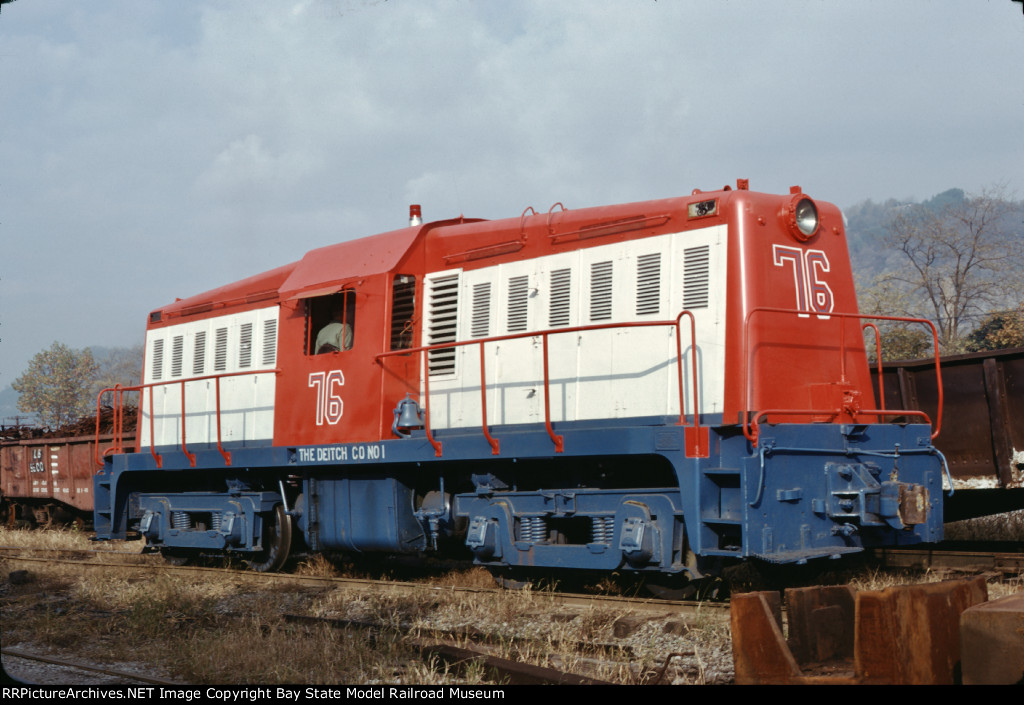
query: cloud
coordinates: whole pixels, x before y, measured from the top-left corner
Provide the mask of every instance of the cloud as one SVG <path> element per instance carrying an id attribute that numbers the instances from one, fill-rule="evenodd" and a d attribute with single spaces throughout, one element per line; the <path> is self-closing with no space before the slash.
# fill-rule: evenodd
<path id="1" fill-rule="evenodd" d="M 782 191 L 796 183 L 839 205 L 909 193 L 928 195 L 957 185 L 970 191 L 997 180 L 1019 179 L 1024 156 L 1017 132 L 1024 95 L 1016 73 L 1024 61 L 1024 21 L 1014 3 L 948 2 L 754 2 L 477 1 L 231 0 L 215 3 L 170 3 L 157 0 L 37 0 L 6 5 L 0 23 L 0 231 L 6 254 L 0 268 L 1 376 L 52 341 L 55 325 L 73 346 L 135 343 L 148 309 L 296 259 L 312 247 L 399 227 L 406 222 L 408 203 L 422 203 L 426 218 L 516 216 L 528 205 L 542 211 L 558 200 L 570 208 L 675 195 L 748 177 L 755 189 Z"/>

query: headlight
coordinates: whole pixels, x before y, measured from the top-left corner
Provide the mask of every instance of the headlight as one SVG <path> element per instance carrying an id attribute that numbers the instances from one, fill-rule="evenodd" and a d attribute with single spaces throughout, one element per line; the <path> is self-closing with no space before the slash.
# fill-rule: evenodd
<path id="1" fill-rule="evenodd" d="M 801 193 L 796 193 L 783 212 L 783 218 L 791 235 L 799 241 L 805 241 L 815 235 L 819 227 L 819 218 L 816 206 L 812 200 Z"/>

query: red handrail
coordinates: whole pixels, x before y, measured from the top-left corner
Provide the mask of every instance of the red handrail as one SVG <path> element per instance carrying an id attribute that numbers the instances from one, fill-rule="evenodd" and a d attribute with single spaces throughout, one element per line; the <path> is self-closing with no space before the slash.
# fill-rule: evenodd
<path id="1" fill-rule="evenodd" d="M 496 455 L 500 454 L 500 445 L 497 439 L 493 438 L 489 430 L 487 419 L 486 386 L 485 382 L 486 378 L 485 371 L 485 359 L 484 346 L 480 344 L 479 353 L 481 373 L 481 391 L 482 425 L 484 434 L 492 449 L 492 454 Z"/>
<path id="2" fill-rule="evenodd" d="M 430 425 L 429 402 L 425 405 L 424 416 L 424 425 L 426 437 L 434 449 L 436 457 L 441 457 L 442 453 L 442 448 L 440 443 L 433 437 Z M 427 369 L 426 350 L 421 350 L 421 368 L 427 371 L 424 377 L 425 395 L 428 400 L 430 395 L 429 390 L 429 370 Z"/>
<path id="3" fill-rule="evenodd" d="M 543 376 L 544 382 L 545 424 L 548 435 L 554 443 L 556 452 L 564 452 L 564 437 L 560 435 L 556 435 L 551 422 L 550 413 L 550 399 L 549 354 L 548 335 L 544 334 L 542 338 Z"/>
<path id="4" fill-rule="evenodd" d="M 221 378 L 260 374 L 278 374 L 280 369 L 270 369 L 252 370 L 154 382 L 126 387 L 119 385 L 101 390 L 97 398 L 96 446 L 94 453 L 94 460 L 98 466 L 103 466 L 99 452 L 100 405 L 103 394 L 113 392 L 113 445 L 104 450 L 103 455 L 123 453 L 123 422 L 122 415 L 124 411 L 123 398 L 124 392 L 140 392 L 148 390 L 150 452 L 158 468 L 162 467 L 162 456 L 155 451 L 155 442 L 153 400 L 152 390 L 157 387 L 176 384 L 181 386 L 181 445 L 183 453 L 189 458 L 191 466 L 195 468 L 196 456 L 188 450 L 186 442 L 186 424 L 185 383 L 215 380 L 215 406 L 217 433 L 217 448 L 224 459 L 226 465 L 231 465 L 231 453 L 223 448 L 221 430 L 220 383 Z"/>
<path id="5" fill-rule="evenodd" d="M 938 392 L 936 422 L 930 438 L 935 439 L 941 430 L 943 395 L 937 331 L 933 323 L 927 319 L 855 313 L 820 312 L 768 307 L 757 307 L 750 310 L 745 317 L 743 333 L 743 381 L 746 397 L 743 415 L 743 434 L 756 448 L 759 435 L 758 420 L 769 415 L 786 415 L 805 416 L 828 415 L 835 417 L 843 413 L 843 409 L 774 409 L 757 411 L 751 419 L 753 380 L 750 370 L 751 321 L 756 314 L 778 314 L 802 317 L 814 324 L 815 318 L 864 319 L 916 323 L 929 327 L 932 334 Z M 853 414 L 867 414 L 879 417 L 890 416 L 919 416 L 931 422 L 927 415 L 917 410 L 902 410 L 886 411 L 883 399 L 880 409 L 865 409 L 849 412 Z M 845 355 L 846 351 L 845 326 L 840 326 L 840 344 L 839 349 L 841 378 L 845 381 Z M 878 364 L 880 384 L 881 380 L 881 352 L 878 344 Z"/>
<path id="6" fill-rule="evenodd" d="M 881 336 L 879 328 L 876 324 L 870 322 L 862 325 L 862 332 L 870 328 L 874 331 L 875 337 L 876 364 L 878 381 L 878 397 L 881 410 L 885 411 L 885 403 L 883 379 L 882 350 Z M 881 415 L 878 420 L 881 421 Z"/>
<path id="7" fill-rule="evenodd" d="M 542 337 L 542 369 L 544 385 L 545 428 L 555 447 L 556 452 L 564 452 L 564 437 L 555 433 L 551 420 L 550 405 L 549 351 L 548 338 L 553 335 L 618 328 L 668 326 L 674 327 L 676 331 L 680 413 L 677 425 L 685 425 L 687 421 L 685 413 L 681 337 L 681 320 L 684 315 L 690 318 L 693 384 L 693 420 L 692 427 L 696 452 L 706 451 L 701 444 L 702 437 L 699 416 L 695 320 L 691 311 L 684 310 L 673 320 L 596 324 L 505 335 L 465 341 L 453 341 L 381 353 L 374 358 L 377 363 L 383 365 L 383 358 L 420 352 L 424 383 L 424 426 L 426 437 L 433 447 L 438 458 L 442 453 L 441 443 L 434 438 L 430 425 L 430 406 L 429 369 L 426 362 L 426 354 L 430 351 L 473 345 L 480 345 L 481 377 L 482 431 L 496 456 L 500 451 L 499 441 L 491 435 L 487 422 L 486 385 L 484 357 L 484 346 L 489 343 L 536 337 Z"/>

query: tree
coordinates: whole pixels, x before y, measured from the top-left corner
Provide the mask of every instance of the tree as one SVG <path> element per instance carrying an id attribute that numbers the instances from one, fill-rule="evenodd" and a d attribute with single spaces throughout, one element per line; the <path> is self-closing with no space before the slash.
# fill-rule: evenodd
<path id="1" fill-rule="evenodd" d="M 49 348 L 38 353 L 32 358 L 26 371 L 12 383 L 13 389 L 19 393 L 18 408 L 23 411 L 37 413 L 42 424 L 54 429 L 75 421 L 94 408 L 95 397 L 90 399 L 89 395 L 98 367 L 89 349 L 75 350 L 55 341 Z"/>
<path id="2" fill-rule="evenodd" d="M 930 203 L 906 205 L 898 208 L 882 241 L 902 254 L 903 266 L 889 275 L 891 281 L 900 285 L 919 302 L 914 309 L 903 313 L 930 318 L 938 328 L 940 347 L 944 354 L 960 352 L 965 348 L 965 328 L 993 308 L 1001 308 L 1009 304 L 1007 282 L 1015 279 L 1024 260 L 1021 238 L 1009 229 L 1007 216 L 1016 205 L 1005 199 L 1000 191 L 989 189 L 979 195 L 965 196 L 957 189 L 936 196 Z"/>
<path id="3" fill-rule="evenodd" d="M 1024 302 L 1015 309 L 991 313 L 983 319 L 981 323 L 966 339 L 966 349 L 973 352 L 1005 349 L 1009 348 L 1024 347 Z"/>
<path id="4" fill-rule="evenodd" d="M 881 337 L 882 361 L 919 359 L 931 355 L 933 338 L 929 330 L 922 324 L 906 323 L 865 319 L 878 326 Z M 906 292 L 887 274 L 877 276 L 869 286 L 858 285 L 858 305 L 861 313 L 875 315 L 911 315 L 908 311 L 912 310 L 912 301 Z M 865 334 L 865 344 L 869 359 L 873 361 L 877 359 L 875 336 L 869 329 Z"/>
<path id="5" fill-rule="evenodd" d="M 94 377 L 90 392 L 90 397 L 94 403 L 100 391 L 119 384 L 123 387 L 138 385 L 141 381 L 144 350 L 142 345 L 138 345 L 129 348 L 121 347 L 109 349 L 98 361 L 98 370 Z M 131 393 L 130 399 L 127 395 L 121 402 L 134 404 L 137 400 L 137 393 Z M 101 402 L 108 405 L 113 405 L 112 394 L 107 392 Z"/>

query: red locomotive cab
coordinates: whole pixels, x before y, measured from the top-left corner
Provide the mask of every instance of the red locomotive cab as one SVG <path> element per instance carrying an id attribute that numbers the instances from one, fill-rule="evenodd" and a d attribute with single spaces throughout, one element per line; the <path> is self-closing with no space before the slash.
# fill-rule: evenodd
<path id="1" fill-rule="evenodd" d="M 415 253 L 419 228 L 410 228 L 357 242 L 344 243 L 309 252 L 290 277 L 282 286 L 282 327 L 279 351 L 281 362 L 274 445 L 306 445 L 378 441 L 391 436 L 392 410 L 405 394 L 419 391 L 418 356 L 402 356 L 385 369 L 376 359 L 383 352 L 411 347 L 415 336 L 416 275 L 397 272 Z"/>
<path id="2" fill-rule="evenodd" d="M 736 418 L 736 411 L 760 415 L 760 420 L 804 422 L 853 422 L 861 409 L 873 408 L 867 361 L 859 319 L 841 314 L 856 314 L 858 310 L 841 213 L 834 205 L 815 201 L 794 186 L 788 200 L 742 191 L 729 202 L 734 226 L 730 258 L 729 298 L 742 303 L 729 309 L 731 341 L 728 352 L 731 379 L 727 386 L 726 418 Z"/>

